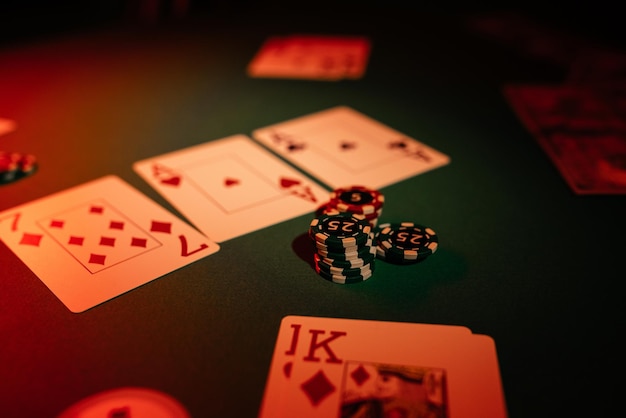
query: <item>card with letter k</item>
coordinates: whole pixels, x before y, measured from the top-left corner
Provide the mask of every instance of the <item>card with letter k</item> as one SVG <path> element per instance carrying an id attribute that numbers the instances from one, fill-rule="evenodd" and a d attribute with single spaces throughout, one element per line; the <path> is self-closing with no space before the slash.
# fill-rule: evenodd
<path id="1" fill-rule="evenodd" d="M 462 417 L 503 418 L 507 416 L 494 342 L 489 336 L 474 334 L 465 326 L 439 325 L 331 318 L 286 316 L 281 323 L 259 413 L 259 418 L 298 417 L 322 417 L 449 418 Z"/>

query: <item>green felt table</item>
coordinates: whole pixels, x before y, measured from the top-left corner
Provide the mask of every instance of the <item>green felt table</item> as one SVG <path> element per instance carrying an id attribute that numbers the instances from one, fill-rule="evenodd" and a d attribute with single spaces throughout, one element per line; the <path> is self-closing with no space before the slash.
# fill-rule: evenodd
<path id="1" fill-rule="evenodd" d="M 311 267 L 311 247 L 306 235 L 312 212 L 225 242 L 218 253 L 175 271 L 83 313 L 71 313 L 8 247 L 0 243 L 0 414 L 5 417 L 53 417 L 77 401 L 104 390 L 128 386 L 153 388 L 173 396 L 195 417 L 254 417 L 258 412 L 280 321 L 286 314 L 459 325 L 494 338 L 508 411 L 511 418 L 566 416 L 577 412 L 599 416 L 617 407 L 617 390 L 607 380 L 618 375 L 623 355 L 616 342 L 624 323 L 622 292 L 626 196 L 579 196 L 573 193 L 507 103 L 501 89 L 508 82 L 561 83 L 567 71 L 563 66 L 469 31 L 462 16 L 431 13 L 365 10 L 349 16 L 325 9 L 290 18 L 255 11 L 200 14 L 178 22 L 97 27 L 4 45 L 0 51 L 0 116 L 17 121 L 16 131 L 0 137 L 0 149 L 32 153 L 38 158 L 39 169 L 33 176 L 0 187 L 0 211 L 109 174 L 117 175 L 180 217 L 177 211 L 131 169 L 134 161 L 235 134 L 251 134 L 254 129 L 338 105 L 351 107 L 449 155 L 451 164 L 382 188 L 386 201 L 381 222 L 409 220 L 430 226 L 440 235 L 439 251 L 423 263 L 403 267 L 379 262 L 373 278 L 358 285 L 337 285 L 321 279 Z M 249 78 L 244 69 L 267 36 L 294 33 L 360 34 L 371 38 L 372 52 L 364 78 L 334 82 Z"/>

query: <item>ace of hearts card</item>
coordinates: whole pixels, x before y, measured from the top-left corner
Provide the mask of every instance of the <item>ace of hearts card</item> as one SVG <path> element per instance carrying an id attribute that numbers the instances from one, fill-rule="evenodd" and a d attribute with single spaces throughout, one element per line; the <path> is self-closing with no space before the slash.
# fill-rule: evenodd
<path id="1" fill-rule="evenodd" d="M 397 131 L 351 108 L 344 106 L 339 106 L 258 129 L 253 132 L 253 137 L 267 147 L 329 186 L 334 189 L 348 185 L 358 184 L 377 189 L 448 164 L 450 160 L 448 156 L 429 146 Z"/>
<path id="2" fill-rule="evenodd" d="M 222 242 L 303 214 L 314 212 L 317 207 L 328 199 L 330 193 L 269 152 L 245 135 L 233 135 L 134 163 L 134 170 L 159 192 L 200 230 L 216 241 Z"/>
<path id="3" fill-rule="evenodd" d="M 116 176 L 110 175 L 4 211 L 0 212 L 0 239 L 33 271 L 70 311 L 77 313 L 93 307 L 184 266 L 215 253 L 220 249 L 219 245 L 176 217 Z"/>
<path id="4" fill-rule="evenodd" d="M 474 334 L 466 327 L 457 326 L 298 316 L 287 316 L 281 321 L 258 418 L 302 417 L 348 418 L 365 417 L 458 418 L 505 418 L 507 414 L 494 340 L 489 336 Z"/>

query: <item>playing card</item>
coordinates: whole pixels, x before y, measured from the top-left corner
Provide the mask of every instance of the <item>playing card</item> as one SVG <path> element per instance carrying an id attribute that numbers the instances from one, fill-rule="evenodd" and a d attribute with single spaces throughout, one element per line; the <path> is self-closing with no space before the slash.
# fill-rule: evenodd
<path id="1" fill-rule="evenodd" d="M 450 163 L 448 156 L 375 120 L 348 107 L 340 106 L 255 130 L 253 137 L 285 158 L 309 173 L 333 189 L 353 184 L 363 185 L 373 188 L 380 188 Z"/>
<path id="2" fill-rule="evenodd" d="M 72 312 L 81 312 L 193 262 L 218 251 L 219 246 L 115 176 L 107 176 L 82 185 L 0 212 L 0 238 L 46 285 Z"/>
<path id="3" fill-rule="evenodd" d="M 137 162 L 134 166 L 135 171 L 167 199 L 199 229 L 216 241 L 220 242 L 314 211 L 322 203 L 328 199 L 329 193 L 244 135 L 235 135 Z"/>
<path id="4" fill-rule="evenodd" d="M 370 51 L 370 42 L 368 38 L 357 36 L 301 35 L 291 35 L 289 36 L 274 36 L 267 39 L 248 65 L 247 71 L 249 76 L 254 77 L 307 79 L 330 81 L 336 81 L 342 79 L 357 79 L 362 77 L 365 71 Z"/>
<path id="5" fill-rule="evenodd" d="M 588 40 L 562 28 L 557 25 L 547 25 L 527 15 L 506 11 L 497 11 L 470 15 L 466 22 L 469 29 L 491 40 L 505 45 L 509 50 L 529 58 L 544 60 L 560 66 L 568 66 L 576 57 L 581 49 L 587 48 L 590 44 Z"/>
<path id="6" fill-rule="evenodd" d="M 568 73 L 566 82 L 570 84 L 603 86 L 608 89 L 617 83 L 623 86 L 626 82 L 626 53 L 620 51 L 606 50 L 598 48 L 589 48 L 581 51 L 571 65 Z"/>
<path id="7" fill-rule="evenodd" d="M 10 132 L 14 130 L 15 130 L 16 126 L 15 122 L 13 120 L 2 118 L 0 118 L 0 135 L 2 135 Z"/>
<path id="8" fill-rule="evenodd" d="M 501 418 L 507 415 L 494 342 L 489 336 L 472 334 L 466 327 L 317 317 L 287 316 L 281 322 L 259 413 L 259 418 L 298 417 L 418 417 L 457 418 L 466 417 Z"/>
<path id="9" fill-rule="evenodd" d="M 610 89 L 587 85 L 507 85 L 504 91 L 505 95 L 515 112 L 559 171 L 561 175 L 576 194 L 626 194 L 626 123 L 624 119 L 626 112 L 626 85 L 613 85 Z"/>

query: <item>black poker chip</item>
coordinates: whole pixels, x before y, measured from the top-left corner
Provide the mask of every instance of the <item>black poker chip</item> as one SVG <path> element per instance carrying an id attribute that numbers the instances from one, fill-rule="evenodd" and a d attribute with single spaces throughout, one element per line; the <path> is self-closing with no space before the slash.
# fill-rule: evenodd
<path id="1" fill-rule="evenodd" d="M 381 224 L 376 232 L 377 257 L 389 262 L 399 264 L 408 264 L 422 261 L 437 251 L 439 241 L 438 236 L 432 228 L 411 222 L 402 222 L 398 223 L 389 223 Z"/>
<path id="2" fill-rule="evenodd" d="M 367 245 L 357 249 L 353 251 L 341 253 L 323 250 L 318 247 L 316 252 L 320 256 L 326 259 L 336 260 L 340 261 L 344 261 L 362 259 L 366 258 L 376 253 L 376 246 L 373 245 L 373 241 L 368 241 Z"/>
<path id="3" fill-rule="evenodd" d="M 334 264 L 327 259 L 322 258 L 315 253 L 314 258 L 316 269 L 332 274 L 347 276 L 359 275 L 374 270 L 375 266 L 373 257 L 368 260 L 364 259 L 362 263 L 348 267 Z"/>
<path id="4" fill-rule="evenodd" d="M 369 254 L 361 258 L 343 260 L 326 258 L 318 254 L 314 254 L 320 258 L 320 262 L 321 262 L 333 267 L 343 268 L 347 269 L 361 267 L 365 265 L 373 262 L 376 258 L 376 254 L 367 253 Z"/>
<path id="5" fill-rule="evenodd" d="M 346 276 L 338 274 L 330 274 L 322 270 L 318 271 L 318 275 L 323 278 L 334 283 L 343 284 L 361 283 L 367 280 L 372 277 L 373 271 L 366 272 L 362 274 L 358 275 Z"/>
<path id="6" fill-rule="evenodd" d="M 314 262 L 315 270 L 319 276 L 334 283 L 347 284 L 363 282 L 371 277 L 374 270 L 376 255 L 371 224 L 364 215 L 345 212 L 341 212 L 330 207 L 324 213 L 316 214 L 316 218 L 311 221 L 308 233 L 314 244 Z"/>
<path id="7" fill-rule="evenodd" d="M 342 248 L 363 245 L 370 238 L 371 226 L 367 220 L 361 215 L 349 213 L 334 211 L 313 219 L 310 224 L 309 229 L 309 236 L 318 243 L 333 247 Z"/>

